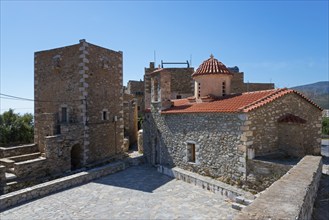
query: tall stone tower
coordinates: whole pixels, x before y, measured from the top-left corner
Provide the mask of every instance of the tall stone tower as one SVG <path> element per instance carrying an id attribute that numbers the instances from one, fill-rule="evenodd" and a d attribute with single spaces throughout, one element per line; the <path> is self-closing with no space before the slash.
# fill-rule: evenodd
<path id="1" fill-rule="evenodd" d="M 123 121 L 123 102 L 122 79 L 122 52 L 118 52 L 97 46 L 89 43 L 84 40 L 80 40 L 79 44 L 34 53 L 35 55 L 35 141 L 38 145 L 41 152 L 45 152 L 45 146 L 47 138 L 56 135 L 60 137 L 59 141 L 64 142 L 71 145 L 71 162 L 73 167 L 80 167 L 92 163 L 102 161 L 121 152 L 123 143 L 124 128 Z"/>

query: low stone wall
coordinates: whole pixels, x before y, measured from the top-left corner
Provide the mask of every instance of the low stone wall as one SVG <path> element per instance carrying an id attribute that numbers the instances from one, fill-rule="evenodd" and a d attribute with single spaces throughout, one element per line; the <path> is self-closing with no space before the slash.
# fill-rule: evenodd
<path id="1" fill-rule="evenodd" d="M 37 152 L 38 150 L 38 146 L 35 144 L 30 144 L 26 145 L 10 147 L 0 147 L 0 158 L 2 158 L 14 156 L 26 154 L 28 154 L 32 152 Z"/>
<path id="2" fill-rule="evenodd" d="M 313 156 L 305 156 L 299 163 L 290 170 L 281 178 L 273 184 L 266 190 L 250 205 L 242 210 L 242 212 L 235 218 L 236 220 L 257 219 L 311 219 L 314 201 L 316 197 L 322 171 L 322 164 L 321 157 Z"/>
<path id="3" fill-rule="evenodd" d="M 247 183 L 246 183 L 249 189 L 254 190 L 258 192 L 262 191 L 269 187 L 272 184 L 279 179 L 293 167 L 293 165 L 285 164 L 281 164 L 273 162 L 266 161 L 254 159 L 250 160 L 247 160 L 247 165 L 248 169 L 247 170 L 248 174 L 247 179 Z"/>
<path id="4" fill-rule="evenodd" d="M 6 179 L 5 175 L 6 167 L 2 165 L 0 165 L 0 195 L 4 193 L 4 187 L 6 184 Z"/>
<path id="5" fill-rule="evenodd" d="M 133 165 L 138 165 L 143 163 L 143 156 L 139 156 L 134 158 L 128 158 L 123 161 L 113 163 L 100 167 L 78 173 L 47 182 L 13 192 L 0 196 L 0 211 L 10 208 L 11 206 L 18 205 L 24 202 L 41 197 L 63 190 L 79 185 L 86 183 L 93 180 L 125 169 Z"/>
<path id="6" fill-rule="evenodd" d="M 46 158 L 37 158 L 37 159 L 25 161 L 14 163 L 14 172 L 16 176 L 20 178 L 31 177 L 31 176 L 36 177 L 45 176 L 50 174 L 48 168 L 48 162 Z"/>
<path id="7" fill-rule="evenodd" d="M 163 166 L 158 166 L 158 172 L 162 173 L 169 176 L 173 177 L 179 180 L 183 180 L 184 181 L 195 185 L 202 188 L 206 189 L 215 193 L 219 193 L 224 196 L 228 197 L 231 201 L 235 201 L 235 197 L 242 196 L 250 198 L 254 198 L 254 196 L 250 193 L 238 188 L 219 181 L 212 179 L 213 178 L 203 176 L 196 173 L 191 172 L 175 167 L 171 169 Z"/>

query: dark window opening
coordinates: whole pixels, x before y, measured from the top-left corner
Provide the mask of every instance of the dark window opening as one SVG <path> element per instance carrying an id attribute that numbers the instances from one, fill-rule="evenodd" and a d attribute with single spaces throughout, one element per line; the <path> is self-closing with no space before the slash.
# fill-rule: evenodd
<path id="1" fill-rule="evenodd" d="M 225 80 L 222 84 L 222 95 L 225 96 L 226 94 L 226 85 Z"/>
<path id="2" fill-rule="evenodd" d="M 190 143 L 189 142 L 187 146 L 188 156 L 187 154 L 188 158 L 188 162 L 192 162 L 195 163 L 196 159 L 195 148 L 195 144 Z"/>
<path id="3" fill-rule="evenodd" d="M 107 120 L 107 111 L 103 111 L 102 118 L 102 120 Z"/>
<path id="4" fill-rule="evenodd" d="M 62 107 L 61 112 L 61 117 L 62 115 L 61 120 L 62 118 L 61 122 L 66 123 L 67 123 L 68 119 L 67 121 L 67 108 L 66 107 Z"/>
<path id="5" fill-rule="evenodd" d="M 177 99 L 181 99 L 183 97 L 181 95 L 177 95 L 176 98 Z"/>

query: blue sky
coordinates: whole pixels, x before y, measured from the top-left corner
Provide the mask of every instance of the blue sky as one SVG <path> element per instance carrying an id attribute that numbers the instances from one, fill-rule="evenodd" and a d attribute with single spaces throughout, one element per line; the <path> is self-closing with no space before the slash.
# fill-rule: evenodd
<path id="1" fill-rule="evenodd" d="M 81 38 L 91 43 L 117 51 L 123 51 L 124 61 L 123 67 L 124 81 L 143 79 L 144 70 L 154 58 L 154 50 L 156 53 L 156 65 L 163 61 L 181 61 L 192 60 L 192 66 L 196 68 L 212 54 L 227 66 L 238 66 L 245 74 L 245 81 L 254 82 L 274 82 L 277 87 L 288 87 L 328 80 L 328 1 L 156 1 L 30 1 L 1 1 L 1 78 L 0 93 L 33 99 L 33 67 L 34 52 L 78 43 Z M 18 113 L 33 112 L 33 102 L 1 99 L 0 106 L 1 112 L 13 107 Z"/>

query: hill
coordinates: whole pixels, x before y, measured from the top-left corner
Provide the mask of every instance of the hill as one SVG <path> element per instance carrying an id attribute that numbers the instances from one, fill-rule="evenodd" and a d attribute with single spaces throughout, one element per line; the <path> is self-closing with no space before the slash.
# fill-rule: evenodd
<path id="1" fill-rule="evenodd" d="M 329 81 L 321 81 L 323 82 L 319 82 L 311 84 L 303 85 L 290 88 L 296 90 L 297 90 L 305 95 L 323 108 L 325 109 L 329 109 Z"/>

